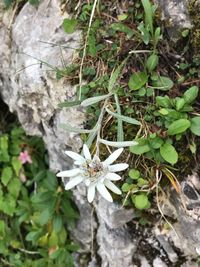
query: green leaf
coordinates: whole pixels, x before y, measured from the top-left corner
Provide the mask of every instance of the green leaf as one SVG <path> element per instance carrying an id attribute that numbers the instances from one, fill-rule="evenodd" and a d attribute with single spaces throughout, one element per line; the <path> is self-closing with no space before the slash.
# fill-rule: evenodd
<path id="1" fill-rule="evenodd" d="M 141 210 L 147 208 L 149 203 L 147 195 L 143 194 L 138 194 L 140 195 L 132 195 L 131 198 L 136 208 Z"/>
<path id="2" fill-rule="evenodd" d="M 2 171 L 1 180 L 4 186 L 6 186 L 12 177 L 13 173 L 13 172 L 11 167 L 4 167 Z"/>
<path id="3" fill-rule="evenodd" d="M 187 90 L 184 94 L 183 96 L 186 103 L 188 103 L 188 104 L 192 102 L 196 99 L 198 95 L 199 89 L 197 86 L 193 86 Z"/>
<path id="4" fill-rule="evenodd" d="M 127 19 L 128 15 L 129 14 L 122 13 L 124 14 L 119 14 L 117 17 L 118 20 L 122 21 L 126 19 Z"/>
<path id="5" fill-rule="evenodd" d="M 3 239 L 5 236 L 6 232 L 5 229 L 6 231 L 6 226 L 4 221 L 2 220 L 0 220 L 0 240 L 4 240 Z"/>
<path id="6" fill-rule="evenodd" d="M 148 77 L 146 73 L 144 72 L 137 72 L 135 73 L 131 76 L 129 80 L 128 85 L 131 90 L 137 90 L 139 89 L 147 83 L 148 79 Z"/>
<path id="7" fill-rule="evenodd" d="M 130 152 L 134 153 L 132 154 L 140 155 L 150 151 L 150 146 L 148 144 L 147 140 L 143 139 L 139 140 L 137 140 L 138 142 L 138 144 L 134 146 L 130 147 Z"/>
<path id="8" fill-rule="evenodd" d="M 157 89 L 165 91 L 170 90 L 174 85 L 173 81 L 168 77 L 163 76 L 159 76 L 159 78 L 155 81 L 153 81 L 153 85 L 155 89 Z"/>
<path id="9" fill-rule="evenodd" d="M 184 29 L 186 30 L 183 30 L 181 34 L 183 38 L 184 37 L 187 37 L 189 33 L 189 29 Z"/>
<path id="10" fill-rule="evenodd" d="M 145 27 L 150 29 L 151 34 L 153 35 L 153 15 L 152 6 L 149 0 L 142 0 L 142 4 L 145 12 Z"/>
<path id="11" fill-rule="evenodd" d="M 64 19 L 63 22 L 62 26 L 63 26 L 65 32 L 69 34 L 72 34 L 74 32 L 78 22 L 77 21 L 77 20 L 73 18 L 71 19 Z"/>
<path id="12" fill-rule="evenodd" d="M 141 123 L 137 120 L 133 118 L 132 118 L 122 115 L 117 114 L 119 113 L 115 113 L 110 110 L 107 108 L 106 107 L 106 111 L 111 115 L 128 123 L 135 125 L 141 125 Z"/>
<path id="13" fill-rule="evenodd" d="M 81 102 L 81 106 L 86 107 L 97 103 L 108 98 L 113 94 L 111 93 L 108 94 L 99 96 L 97 96 L 88 98 Z"/>
<path id="14" fill-rule="evenodd" d="M 33 241 L 33 242 L 37 240 L 39 237 L 41 233 L 39 232 L 41 231 L 32 231 L 28 233 L 25 238 L 27 241 Z"/>
<path id="15" fill-rule="evenodd" d="M 0 137 L 0 161 L 4 162 L 8 162 L 9 161 L 8 146 L 8 136 L 6 135 L 4 135 Z"/>
<path id="16" fill-rule="evenodd" d="M 109 80 L 108 88 L 108 92 L 112 93 L 110 92 L 112 92 L 117 80 L 121 75 L 122 69 L 123 68 L 125 64 L 128 59 L 128 57 L 124 60 L 123 61 L 114 71 L 113 71 Z"/>
<path id="17" fill-rule="evenodd" d="M 58 236 L 56 232 L 54 231 L 53 230 L 49 238 L 49 245 L 50 247 L 55 246 L 58 244 Z"/>
<path id="18" fill-rule="evenodd" d="M 123 32 L 127 34 L 128 38 L 131 38 L 133 36 L 134 32 L 133 30 L 126 25 L 122 23 L 114 23 L 110 25 L 112 26 L 111 27 L 113 30 Z"/>
<path id="19" fill-rule="evenodd" d="M 193 117 L 190 121 L 191 121 L 190 131 L 191 129 L 192 133 L 198 136 L 200 136 L 200 116 L 195 116 L 197 117 Z"/>
<path id="20" fill-rule="evenodd" d="M 21 186 L 21 180 L 20 182 L 19 178 L 13 178 L 9 183 L 7 187 L 9 192 L 13 197 L 17 198 L 19 194 Z"/>
<path id="21" fill-rule="evenodd" d="M 156 149 L 160 148 L 164 141 L 159 137 L 156 137 L 152 139 L 148 142 L 150 142 L 150 146 L 154 149 Z"/>
<path id="22" fill-rule="evenodd" d="M 160 147 L 160 153 L 164 160 L 173 165 L 178 161 L 178 154 L 175 149 L 171 144 L 167 143 L 166 143 Z"/>
<path id="23" fill-rule="evenodd" d="M 140 176 L 140 172 L 139 171 L 135 169 L 131 169 L 128 174 L 131 179 L 137 180 Z"/>
<path id="24" fill-rule="evenodd" d="M 147 59 L 146 66 L 149 72 L 153 71 L 156 67 L 158 65 L 158 61 L 159 59 L 157 55 L 155 54 L 153 54 Z"/>
<path id="25" fill-rule="evenodd" d="M 178 97 L 174 100 L 176 100 L 176 110 L 178 111 L 182 109 L 185 104 L 185 102 L 184 98 L 178 98 Z"/>
<path id="26" fill-rule="evenodd" d="M 132 189 L 132 185 L 128 184 L 129 183 L 124 183 L 122 186 L 122 191 L 126 193 L 127 192 L 131 190 Z"/>
<path id="27" fill-rule="evenodd" d="M 43 225 L 47 224 L 50 219 L 51 219 L 52 215 L 49 210 L 50 209 L 46 209 L 42 211 L 40 215 L 39 221 L 41 225 Z"/>
<path id="28" fill-rule="evenodd" d="M 169 97 L 167 96 L 161 97 L 163 96 L 157 96 L 156 99 L 156 104 L 161 107 L 167 108 L 171 107 L 171 103 Z"/>
<path id="29" fill-rule="evenodd" d="M 14 169 L 17 176 L 19 176 L 19 171 L 21 170 L 22 166 L 22 162 L 16 157 L 12 157 L 12 163 L 13 169 Z"/>
<path id="30" fill-rule="evenodd" d="M 66 101 L 58 104 L 59 109 L 60 108 L 65 108 L 63 107 L 68 108 L 78 106 L 81 104 L 81 101 L 77 100 L 75 101 L 69 101 L 71 102 Z"/>
<path id="31" fill-rule="evenodd" d="M 88 37 L 88 52 L 90 56 L 95 57 L 97 53 L 96 42 L 95 36 L 91 33 L 90 33 Z"/>
<path id="32" fill-rule="evenodd" d="M 62 228 L 62 226 L 63 224 L 61 215 L 58 215 L 56 214 L 53 219 L 53 228 L 56 233 L 60 232 Z"/>
<path id="33" fill-rule="evenodd" d="M 186 131 L 190 126 L 190 121 L 186 119 L 180 119 L 175 121 L 169 125 L 167 133 L 169 134 L 167 135 L 174 135 L 182 133 Z"/>

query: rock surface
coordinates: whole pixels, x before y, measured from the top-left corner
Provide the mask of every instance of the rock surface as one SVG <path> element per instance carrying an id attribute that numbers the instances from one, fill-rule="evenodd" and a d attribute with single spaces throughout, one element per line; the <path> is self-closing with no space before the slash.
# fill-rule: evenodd
<path id="1" fill-rule="evenodd" d="M 58 104 L 63 101 L 73 99 L 76 89 L 63 79 L 56 81 L 54 67 L 61 68 L 71 62 L 76 50 L 80 45 L 81 36 L 79 31 L 67 36 L 61 28 L 62 21 L 68 15 L 62 14 L 59 0 L 44 0 L 37 9 L 26 3 L 14 20 L 11 30 L 9 27 L 12 21 L 12 11 L 4 12 L 0 6 L 0 58 L 0 92 L 4 100 L 9 106 L 11 111 L 16 112 L 21 123 L 29 135 L 41 135 L 49 152 L 51 168 L 55 171 L 62 170 L 70 167 L 71 163 L 66 158 L 63 152 L 66 148 L 77 152 L 82 145 L 80 137 L 76 134 L 67 132 L 60 127 L 60 123 L 69 123 L 73 126 L 81 127 L 85 120 L 84 110 L 78 109 L 59 109 Z M 160 225 L 156 225 L 155 228 L 141 228 L 134 221 L 134 213 L 130 210 L 125 210 L 118 206 L 99 199 L 94 203 L 94 207 L 88 204 L 85 195 L 85 189 L 80 186 L 74 190 L 74 199 L 80 211 L 80 219 L 73 233 L 75 238 L 82 244 L 81 253 L 88 253 L 91 257 L 87 264 L 78 262 L 80 257 L 76 257 L 76 266 L 104 267 L 169 266 L 197 266 L 197 262 L 190 262 L 198 256 L 200 240 L 199 198 L 194 197 L 199 194 L 198 179 L 189 178 L 182 186 L 182 193 L 187 209 L 182 208 L 182 198 L 177 201 L 178 195 L 172 193 L 175 203 L 173 209 L 174 215 L 179 221 L 174 227 L 179 236 L 175 235 L 173 230 L 167 231 L 162 231 Z M 194 190 L 193 194 L 187 194 L 191 186 Z M 180 23 L 185 21 L 185 17 L 180 15 Z M 178 4 L 182 8 L 181 1 L 173 1 Z M 63 55 L 64 63 L 61 57 L 61 49 Z M 166 1 L 162 1 L 163 6 Z M 169 212 L 171 207 L 167 207 Z"/>

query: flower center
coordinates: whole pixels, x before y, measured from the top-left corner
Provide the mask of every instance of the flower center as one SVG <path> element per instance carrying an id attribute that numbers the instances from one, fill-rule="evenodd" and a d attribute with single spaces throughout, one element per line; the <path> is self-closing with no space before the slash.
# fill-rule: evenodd
<path id="1" fill-rule="evenodd" d="M 92 161 L 87 161 L 85 165 L 84 166 L 84 174 L 90 182 L 97 182 L 99 180 L 104 178 L 107 171 L 107 170 L 100 161 L 99 158 L 95 157 L 94 158 Z"/>

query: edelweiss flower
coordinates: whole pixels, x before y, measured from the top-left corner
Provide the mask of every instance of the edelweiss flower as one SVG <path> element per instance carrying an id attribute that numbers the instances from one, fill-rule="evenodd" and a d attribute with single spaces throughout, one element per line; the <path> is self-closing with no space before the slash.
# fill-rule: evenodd
<path id="1" fill-rule="evenodd" d="M 70 151 L 66 151 L 64 153 L 74 160 L 74 165 L 78 166 L 77 168 L 60 172 L 57 175 L 57 177 L 69 177 L 70 181 L 65 185 L 65 189 L 69 190 L 83 181 L 88 188 L 87 193 L 87 198 L 90 203 L 94 200 L 95 194 L 96 189 L 107 201 L 112 202 L 113 200 L 107 188 L 113 192 L 117 194 L 121 194 L 121 191 L 116 187 L 112 181 L 116 181 L 122 179 L 119 175 L 114 172 L 122 171 L 128 168 L 128 164 L 124 163 L 110 165 L 119 157 L 123 150 L 123 148 L 118 149 L 111 154 L 105 161 L 101 162 L 99 158 L 95 155 L 92 160 L 90 152 L 87 146 L 84 143 L 83 150 L 84 157 L 74 152 Z"/>

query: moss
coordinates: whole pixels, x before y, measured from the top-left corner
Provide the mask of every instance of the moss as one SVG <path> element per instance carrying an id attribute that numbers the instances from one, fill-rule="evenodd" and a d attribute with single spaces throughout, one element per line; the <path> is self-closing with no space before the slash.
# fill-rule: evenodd
<path id="1" fill-rule="evenodd" d="M 188 8 L 189 14 L 192 20 L 192 22 L 194 26 L 191 31 L 191 43 L 194 49 L 196 54 L 199 56 L 200 56 L 200 53 L 198 48 L 200 47 L 200 1 L 198 0 L 190 0 L 188 4 Z"/>

